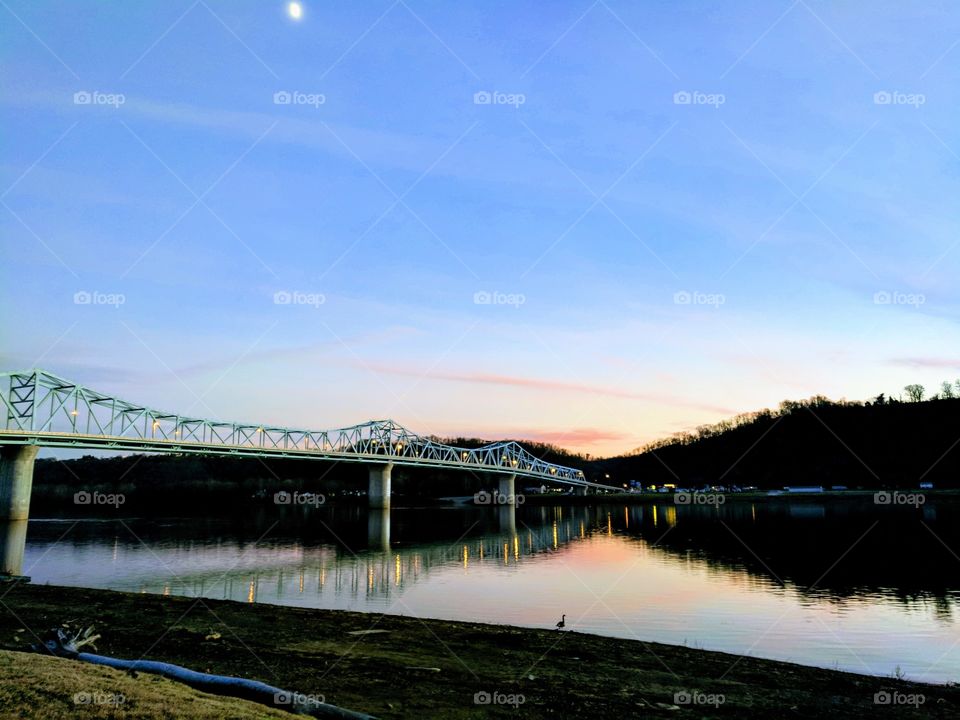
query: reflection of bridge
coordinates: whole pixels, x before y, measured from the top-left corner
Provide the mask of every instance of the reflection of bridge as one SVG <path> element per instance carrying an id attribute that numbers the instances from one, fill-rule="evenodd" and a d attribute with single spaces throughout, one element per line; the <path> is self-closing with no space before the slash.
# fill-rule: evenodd
<path id="1" fill-rule="evenodd" d="M 39 447 L 93 448 L 123 451 L 308 459 L 365 463 L 370 466 L 369 499 L 372 507 L 390 507 L 391 471 L 394 465 L 451 469 L 500 475 L 500 493 L 513 499 L 516 476 L 576 486 L 584 493 L 588 487 L 606 487 L 586 481 L 581 470 L 548 463 L 532 455 L 515 442 L 499 442 L 476 448 L 457 448 L 411 432 L 391 421 L 374 421 L 342 429 L 318 431 L 194 418 L 157 410 L 75 384 L 40 370 L 0 374 L 0 399 L 6 415 L 0 428 L 0 519 L 28 518 L 33 466 Z"/>

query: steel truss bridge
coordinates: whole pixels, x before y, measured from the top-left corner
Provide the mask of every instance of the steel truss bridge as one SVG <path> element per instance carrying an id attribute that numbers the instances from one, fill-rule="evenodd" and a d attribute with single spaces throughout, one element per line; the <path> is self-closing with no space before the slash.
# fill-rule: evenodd
<path id="1" fill-rule="evenodd" d="M 391 420 L 373 421 L 341 429 L 319 431 L 195 418 L 157 410 L 79 385 L 42 370 L 33 371 L 0 373 L 0 401 L 5 412 L 0 432 L 0 445 L 29 445 L 47 447 L 104 449 L 108 450 L 278 458 L 294 458 L 440 468 L 509 475 L 584 487 L 607 487 L 586 481 L 581 470 L 542 461 L 514 442 L 499 442 L 476 448 L 456 447 L 413 433 Z"/>

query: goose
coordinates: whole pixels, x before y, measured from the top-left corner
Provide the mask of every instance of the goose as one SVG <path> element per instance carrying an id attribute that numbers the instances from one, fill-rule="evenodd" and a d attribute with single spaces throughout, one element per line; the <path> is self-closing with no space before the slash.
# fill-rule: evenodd
<path id="1" fill-rule="evenodd" d="M 559 630 L 564 628 L 565 626 L 565 614 L 563 614 L 561 620 L 556 623 L 556 628 Z"/>

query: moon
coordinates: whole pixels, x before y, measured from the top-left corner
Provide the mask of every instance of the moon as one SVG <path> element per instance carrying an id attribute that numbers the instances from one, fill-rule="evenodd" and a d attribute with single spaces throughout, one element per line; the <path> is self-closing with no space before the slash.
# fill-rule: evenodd
<path id="1" fill-rule="evenodd" d="M 290 18 L 298 22 L 302 17 L 303 13 L 303 8 L 301 2 L 289 2 L 287 6 L 287 11 Z"/>

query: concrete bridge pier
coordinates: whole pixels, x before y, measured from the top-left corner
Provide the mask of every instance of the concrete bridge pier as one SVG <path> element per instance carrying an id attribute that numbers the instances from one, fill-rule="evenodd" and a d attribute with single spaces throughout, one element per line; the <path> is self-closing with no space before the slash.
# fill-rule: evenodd
<path id="1" fill-rule="evenodd" d="M 589 488 L 586 486 L 581 486 L 576 488 L 576 495 L 581 496 L 586 496 L 588 493 Z"/>
<path id="2" fill-rule="evenodd" d="M 15 520 L 13 521 L 0 521 L 0 579 L 18 578 L 22 575 L 28 520 Z"/>
<path id="3" fill-rule="evenodd" d="M 512 506 L 516 504 L 516 500 L 515 481 L 516 475 L 511 474 L 499 477 L 499 497 L 506 498 L 501 502 L 498 497 L 498 503 L 502 505 L 510 505 Z"/>
<path id="4" fill-rule="evenodd" d="M 369 477 L 368 504 L 370 508 L 383 509 L 389 509 L 390 507 L 392 462 L 386 464 L 374 465 L 369 468 Z"/>
<path id="5" fill-rule="evenodd" d="M 28 520 L 33 476 L 34 462 L 40 447 L 33 445 L 0 446 L 0 520 Z"/>

